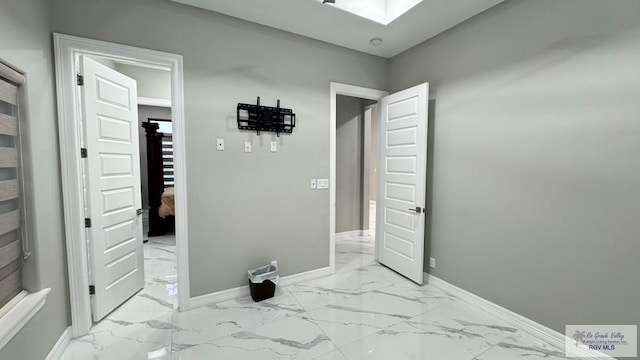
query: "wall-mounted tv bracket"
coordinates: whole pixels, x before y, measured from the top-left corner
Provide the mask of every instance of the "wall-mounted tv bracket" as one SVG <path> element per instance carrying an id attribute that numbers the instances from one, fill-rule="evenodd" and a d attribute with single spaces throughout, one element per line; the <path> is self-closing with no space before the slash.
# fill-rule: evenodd
<path id="1" fill-rule="evenodd" d="M 256 105 L 239 103 L 237 106 L 237 117 L 238 129 L 243 130 L 256 130 L 258 136 L 263 131 L 276 132 L 278 137 L 280 133 L 291 133 L 295 125 L 295 115 L 291 109 L 280 108 L 280 100 L 277 100 L 277 107 L 260 106 L 260 97 L 257 97 L 257 101 Z"/>

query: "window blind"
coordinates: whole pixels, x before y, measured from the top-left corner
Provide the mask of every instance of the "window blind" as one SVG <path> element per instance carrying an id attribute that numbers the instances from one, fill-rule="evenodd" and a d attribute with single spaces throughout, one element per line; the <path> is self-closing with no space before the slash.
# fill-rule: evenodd
<path id="1" fill-rule="evenodd" d="M 24 80 L 22 75 L 0 62 L 0 309 L 22 291 L 21 270 L 21 264 L 26 244 L 23 246 L 24 237 L 22 223 L 21 174 L 20 137 L 20 129 L 18 117 L 18 89 Z"/>
<path id="2" fill-rule="evenodd" d="M 164 133 L 162 140 L 162 147 L 163 169 L 163 177 L 164 187 L 174 187 L 174 164 L 173 147 L 172 134 Z"/>

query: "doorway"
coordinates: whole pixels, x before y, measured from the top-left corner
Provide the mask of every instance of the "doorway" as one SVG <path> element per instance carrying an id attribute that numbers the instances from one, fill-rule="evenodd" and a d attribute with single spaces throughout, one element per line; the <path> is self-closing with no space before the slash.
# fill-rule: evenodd
<path id="1" fill-rule="evenodd" d="M 94 288 L 92 299 L 92 318 L 95 329 L 102 321 L 125 323 L 155 320 L 173 312 L 177 290 L 174 221 L 175 217 L 174 196 L 174 162 L 172 142 L 173 128 L 171 118 L 171 70 L 159 67 L 149 67 L 143 64 L 93 56 L 85 56 L 79 60 L 86 66 L 86 61 L 94 60 L 93 66 L 102 68 L 100 79 L 95 85 L 107 88 L 103 81 L 122 76 L 135 81 L 136 97 L 132 100 L 134 111 L 134 119 L 125 131 L 118 132 L 115 124 L 122 126 L 122 119 L 110 118 L 107 122 L 102 118 L 114 104 L 110 103 L 96 119 L 83 111 L 83 140 L 87 149 L 88 158 L 85 162 L 85 187 L 89 193 L 87 207 L 93 223 L 88 236 L 90 283 Z M 98 165 L 96 159 L 100 157 L 101 167 L 109 159 L 111 166 L 123 167 L 123 162 L 115 163 L 114 154 L 122 154 L 122 143 L 131 143 L 135 148 L 133 159 L 138 159 L 131 174 L 135 176 L 135 188 L 141 196 L 130 210 L 140 209 L 133 222 L 119 219 L 113 224 L 100 224 L 108 217 L 125 212 L 127 203 L 122 202 L 115 212 L 98 216 L 101 212 L 92 202 L 95 198 L 93 193 L 97 191 L 94 181 L 104 182 L 105 176 L 96 179 L 91 177 L 91 167 Z M 90 130 L 92 121 L 99 124 L 96 146 L 91 145 L 93 141 Z M 92 96 L 81 88 L 85 110 L 90 104 Z M 116 201 L 112 190 L 101 192 L 108 202 Z M 84 67 L 84 87 L 93 87 L 92 81 Z M 95 146 L 103 148 L 104 154 L 93 154 Z M 106 269 L 106 281 L 100 281 L 101 269 Z M 107 235 L 104 243 L 100 245 L 101 235 L 95 232 L 103 232 Z M 121 170 L 114 178 L 124 180 Z M 134 317 L 135 309 L 145 308 Z M 123 190 L 122 185 L 117 185 L 117 193 Z M 128 233 L 127 228 L 140 232 Z M 139 279 L 130 279 L 136 276 L 139 271 Z"/>
<path id="2" fill-rule="evenodd" d="M 92 194 L 90 187 L 100 187 L 90 182 L 88 191 L 83 191 L 83 171 L 87 163 L 82 160 L 87 144 L 91 145 L 91 139 L 82 127 L 83 115 L 88 111 L 89 95 L 81 86 L 90 79 L 78 78 L 87 68 L 88 59 L 95 60 L 93 68 L 119 75 L 123 72 L 108 68 L 105 64 L 118 64 L 114 66 L 167 71 L 170 86 L 168 98 L 160 102 L 160 106 L 170 104 L 169 112 L 173 131 L 173 156 L 176 160 L 172 167 L 175 175 L 175 245 L 169 244 L 167 239 L 161 244 L 152 243 L 157 249 L 140 251 L 148 259 L 167 260 L 170 248 L 159 249 L 165 245 L 174 248 L 174 280 L 161 285 L 169 285 L 174 296 L 177 289 L 177 284 L 185 284 L 177 294 L 177 303 L 180 309 L 189 308 L 188 250 L 185 173 L 183 89 L 182 56 L 54 33 L 58 110 L 65 219 L 65 228 L 67 236 L 67 251 L 73 336 L 78 337 L 87 334 L 93 325 L 92 316 L 96 314 L 95 307 L 96 296 L 91 294 L 90 279 L 95 280 L 96 274 L 107 271 L 105 267 L 96 266 L 96 259 L 100 253 L 93 251 L 95 258 L 91 259 L 90 250 L 95 245 L 87 242 L 88 237 L 100 230 L 87 227 L 85 203 L 95 207 L 96 201 L 86 203 Z M 97 132 L 104 138 L 121 134 L 144 134 L 144 129 L 130 133 L 122 123 L 111 119 L 110 128 L 99 126 Z M 124 166 L 124 162 L 113 163 L 111 168 L 104 166 L 108 149 L 94 155 L 100 159 L 102 166 L 91 165 L 101 171 L 112 169 L 115 175 Z M 101 195 L 112 195 L 114 210 L 109 215 L 116 212 L 119 201 L 125 199 L 123 187 L 118 190 L 108 190 Z M 139 296 L 145 296 L 157 304 L 166 307 L 167 302 L 149 292 L 140 292 Z M 158 99 L 145 96 L 129 101 L 158 106 Z M 98 74 L 97 79 L 114 88 L 126 90 L 126 86 L 111 82 L 104 76 Z M 130 135 L 125 142 L 113 137 L 114 142 L 137 144 Z M 118 91 L 108 90 L 108 86 L 105 91 L 114 96 L 111 100 L 118 100 Z M 149 274 L 154 272 L 157 262 L 146 265 Z M 130 191 L 140 200 L 141 190 Z M 109 103 L 109 99 L 98 99 L 97 104 Z M 136 159 L 140 155 L 137 148 L 131 157 Z M 141 205 L 135 213 L 142 215 L 143 209 Z M 139 119 L 135 118 L 135 126 L 139 127 Z M 119 134 L 115 128 L 126 129 Z M 133 262 L 131 254 L 125 261 Z M 107 306 L 102 313 L 111 312 Z M 142 234 L 142 221 L 140 221 L 140 234 Z M 123 95 L 134 91 L 122 91 Z M 114 321 L 129 321 L 123 318 Z M 134 317 L 136 312 L 128 312 Z M 107 129 L 113 132 L 107 134 Z"/>
<path id="3" fill-rule="evenodd" d="M 375 260 L 422 286 L 424 270 L 425 200 L 426 202 L 428 117 L 427 107 L 429 96 L 429 83 L 423 83 L 390 95 L 385 92 L 335 83 L 330 83 L 330 174 L 331 178 L 330 207 L 330 265 L 332 273 L 336 272 L 336 222 L 337 203 L 336 199 L 337 177 L 337 112 L 338 94 L 365 99 L 378 101 L 379 128 L 378 133 L 379 144 L 376 156 L 379 160 L 376 173 L 376 213 Z"/>
<path id="4" fill-rule="evenodd" d="M 336 102 L 336 183 L 336 271 L 362 267 L 374 261 L 375 249 L 375 230 L 372 226 L 375 222 L 375 211 L 371 211 L 375 206 L 376 188 L 372 176 L 375 170 L 375 159 L 378 152 L 373 146 L 378 144 L 377 136 L 372 136 L 372 129 L 380 127 L 373 123 L 378 121 L 377 101 L 342 95 L 337 95 Z"/>
<path id="5" fill-rule="evenodd" d="M 368 192 L 364 190 L 370 188 L 370 157 L 375 155 L 368 151 L 363 151 L 364 146 L 370 149 L 372 133 L 369 124 L 365 130 L 365 117 L 375 116 L 374 112 L 379 113 L 379 107 L 374 105 L 389 93 L 383 91 L 333 82 L 330 85 L 330 212 L 330 251 L 329 255 L 331 272 L 336 273 L 336 239 L 341 240 L 346 236 L 363 235 L 363 229 L 367 229 L 366 235 L 369 235 L 369 206 L 364 205 L 368 202 Z M 336 217 L 337 209 L 337 187 L 342 185 L 343 178 L 339 186 L 337 175 L 337 158 L 338 102 L 339 96 L 348 103 L 356 103 L 360 105 L 354 105 L 355 113 L 360 113 L 358 122 L 350 122 L 348 113 L 342 122 L 346 121 L 348 126 L 362 126 L 361 143 L 359 147 L 360 161 L 355 160 L 359 157 L 357 153 L 349 156 L 348 161 L 359 162 L 358 168 L 354 170 L 361 174 L 360 180 L 356 180 L 355 190 L 358 194 L 356 208 L 358 208 L 355 220 L 351 220 L 359 229 L 347 231 L 343 221 L 338 226 Z M 377 259 L 377 247 L 374 239 L 374 246 L 374 258 Z M 364 136 L 365 132 L 369 132 L 369 138 Z"/>

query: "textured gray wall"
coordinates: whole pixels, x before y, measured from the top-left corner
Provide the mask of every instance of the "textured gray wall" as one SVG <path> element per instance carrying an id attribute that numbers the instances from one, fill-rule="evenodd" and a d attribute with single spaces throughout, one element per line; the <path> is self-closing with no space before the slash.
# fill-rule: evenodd
<path id="1" fill-rule="evenodd" d="M 363 105 L 361 99 L 352 97 L 338 95 L 336 105 L 336 229 L 336 233 L 358 230 L 362 230 L 361 220 L 363 215 L 362 202 L 362 184 L 363 178 L 362 174 L 363 158 Z"/>
<path id="2" fill-rule="evenodd" d="M 361 166 L 362 178 L 361 186 L 360 190 L 361 194 L 361 207 L 362 211 L 361 220 L 361 230 L 370 230 L 370 216 L 376 216 L 376 214 L 370 212 L 370 201 L 376 199 L 376 194 L 371 195 L 377 190 L 376 174 L 374 171 L 377 161 L 375 160 L 378 156 L 377 147 L 378 138 L 380 137 L 379 128 L 376 123 L 378 109 L 376 101 L 370 100 L 362 99 L 363 112 L 362 157 L 362 162 Z"/>
<path id="3" fill-rule="evenodd" d="M 278 259 L 282 276 L 329 266 L 329 191 L 310 190 L 309 179 L 329 177 L 329 82 L 336 81 L 374 88 L 387 88 L 387 61 L 383 59 L 168 1 L 148 0 L 122 0 L 104 1 L 58 0 L 53 8 L 53 31 L 180 54 L 184 55 L 188 194 L 191 295 L 197 296 L 246 284 L 246 270 Z M 277 137 L 273 134 L 238 131 L 236 124 L 236 103 L 254 103 L 259 95 L 263 105 L 274 105 L 279 98 L 283 107 L 291 108 L 296 112 L 298 123 L 293 134 Z M 226 152 L 216 152 L 215 138 L 225 138 Z M 243 141 L 253 142 L 253 154 L 244 154 Z M 278 153 L 271 153 L 268 148 L 272 139 L 278 142 Z"/>
<path id="4" fill-rule="evenodd" d="M 167 100 L 171 100 L 171 72 L 169 71 L 148 68 L 132 65 L 117 63 L 114 67 L 115 70 L 137 81 L 137 91 L 138 97 L 162 99 Z"/>
<path id="5" fill-rule="evenodd" d="M 374 107 L 372 112 L 371 123 L 371 144 L 370 151 L 372 155 L 369 159 L 370 161 L 369 167 L 370 175 L 369 198 L 372 200 L 376 200 L 378 195 L 377 194 L 377 175 L 378 153 L 380 145 L 380 136 L 379 109 L 376 107 Z"/>
<path id="6" fill-rule="evenodd" d="M 561 332 L 566 324 L 623 324 L 640 322 L 640 261 L 640 186 L 640 100 L 640 3 L 636 0 L 510 0 L 391 60 L 390 86 L 394 92 L 425 81 L 430 82 L 433 138 L 431 255 L 438 259 L 434 275 Z"/>
<path id="7" fill-rule="evenodd" d="M 54 79 L 47 0 L 2 0 L 0 7 L 0 58 L 26 72 L 27 83 L 24 87 L 25 103 L 22 122 L 26 185 L 29 239 L 33 254 L 24 265 L 23 282 L 29 292 L 48 287 L 52 289 L 47 297 L 45 306 L 0 352 L 0 359 L 44 359 L 69 323 L 68 286 L 66 278 L 66 260 L 64 238 L 57 123 L 54 90 Z"/>

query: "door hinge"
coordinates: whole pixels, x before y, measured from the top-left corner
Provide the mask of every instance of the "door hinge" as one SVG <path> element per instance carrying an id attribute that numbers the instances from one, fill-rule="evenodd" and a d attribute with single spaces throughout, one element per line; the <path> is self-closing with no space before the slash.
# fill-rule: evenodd
<path id="1" fill-rule="evenodd" d="M 88 157 L 88 153 L 87 148 L 81 148 L 81 158 L 86 158 Z"/>
<path id="2" fill-rule="evenodd" d="M 85 218 L 85 227 L 90 228 L 92 225 L 91 219 L 89 218 Z"/>
<path id="3" fill-rule="evenodd" d="M 89 285 L 89 294 L 91 295 L 95 295 L 95 286 L 93 285 Z"/>
<path id="4" fill-rule="evenodd" d="M 77 85 L 81 86 L 84 85 L 84 79 L 83 75 L 77 74 Z"/>

